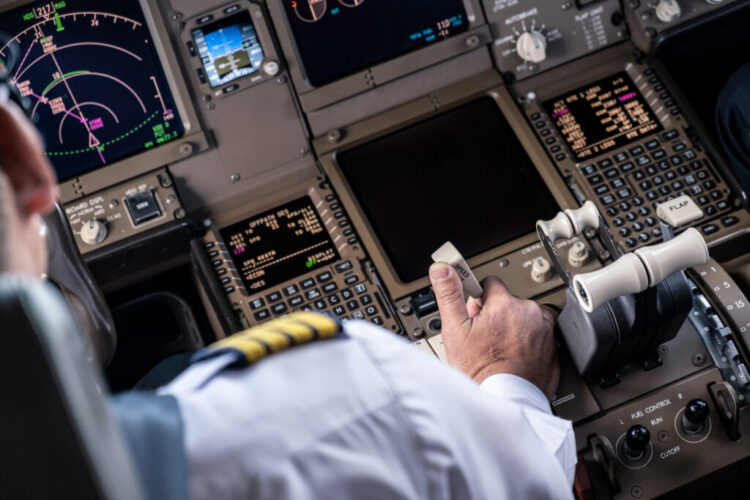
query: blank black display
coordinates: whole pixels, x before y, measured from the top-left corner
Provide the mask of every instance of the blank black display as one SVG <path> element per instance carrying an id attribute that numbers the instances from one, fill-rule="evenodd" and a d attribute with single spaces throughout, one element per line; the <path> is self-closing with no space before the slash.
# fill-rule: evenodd
<path id="1" fill-rule="evenodd" d="M 468 22 L 463 0 L 282 0 L 308 80 L 314 86 L 319 86 L 383 61 L 467 30 Z"/>
<path id="2" fill-rule="evenodd" d="M 401 281 L 410 282 L 425 276 L 431 262 L 430 255 L 446 241 L 451 241 L 466 258 L 471 257 L 534 231 L 536 220 L 552 218 L 560 209 L 493 99 L 484 97 L 477 100 L 369 143 L 341 153 L 337 157 L 341 170 L 378 237 Z"/>
<path id="3" fill-rule="evenodd" d="M 220 232 L 246 288 L 250 294 L 266 289 L 338 260 L 339 255 L 309 196 L 297 200 L 224 228 Z"/>

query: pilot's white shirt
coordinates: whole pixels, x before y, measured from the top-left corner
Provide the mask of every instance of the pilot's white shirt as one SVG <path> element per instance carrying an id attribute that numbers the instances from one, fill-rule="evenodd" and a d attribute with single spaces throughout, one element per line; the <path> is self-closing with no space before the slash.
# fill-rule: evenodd
<path id="1" fill-rule="evenodd" d="M 223 369 L 233 358 L 223 356 L 195 365 L 161 391 L 176 397 L 184 420 L 190 496 L 194 499 L 445 499 L 526 499 L 571 498 L 576 455 L 571 422 L 552 416 L 546 398 L 537 387 L 518 377 L 506 374 L 489 377 L 479 388 L 472 380 L 386 331 L 367 322 L 346 321 L 343 337 L 292 348 L 243 369 Z"/>

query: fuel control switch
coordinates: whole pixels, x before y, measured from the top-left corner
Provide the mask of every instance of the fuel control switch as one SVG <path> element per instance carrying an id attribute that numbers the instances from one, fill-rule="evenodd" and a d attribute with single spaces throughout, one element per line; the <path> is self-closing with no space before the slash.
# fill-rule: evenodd
<path id="1" fill-rule="evenodd" d="M 685 408 L 681 421 L 682 430 L 689 435 L 693 435 L 701 433 L 705 427 L 705 422 L 709 415 L 709 407 L 706 401 L 702 399 L 693 399 L 688 402 Z"/>
<path id="2" fill-rule="evenodd" d="M 642 425 L 634 425 L 626 432 L 623 451 L 626 458 L 632 461 L 639 461 L 644 457 L 650 441 L 650 433 L 647 428 Z"/>

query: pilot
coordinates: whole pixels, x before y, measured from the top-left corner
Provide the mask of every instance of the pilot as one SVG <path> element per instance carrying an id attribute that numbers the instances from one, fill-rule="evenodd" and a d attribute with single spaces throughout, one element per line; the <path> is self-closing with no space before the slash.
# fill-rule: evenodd
<path id="1" fill-rule="evenodd" d="M 443 334 L 449 365 L 427 355 L 393 334 L 363 320 L 338 322 L 317 313 L 311 321 L 332 338 L 299 345 L 248 364 L 232 347 L 233 337 L 197 356 L 197 361 L 171 383 L 148 398 L 175 401 L 181 430 L 172 441 L 185 453 L 166 460 L 162 448 L 170 433 L 152 434 L 133 448 L 137 464 L 153 477 L 144 479 L 150 498 L 175 498 L 186 492 L 193 499 L 410 498 L 418 499 L 465 498 L 530 499 L 571 498 L 576 455 L 571 423 L 552 415 L 550 403 L 558 384 L 559 372 L 553 338 L 553 315 L 532 301 L 516 299 L 498 279 L 486 278 L 483 298 L 465 303 L 460 279 L 450 265 L 434 264 L 429 271 L 443 321 Z M 26 274 L 36 280 L 46 272 L 45 240 L 40 234 L 39 216 L 52 208 L 57 195 L 56 182 L 37 133 L 20 108 L 0 92 L 0 264 L 4 273 Z M 124 398 L 112 407 L 118 412 L 138 413 L 142 407 Z M 150 414 L 146 408 L 133 433 L 132 425 L 125 435 L 137 440 L 138 425 L 147 426 Z M 183 456 L 184 477 L 174 473 Z M 152 489 L 149 480 L 163 483 Z"/>

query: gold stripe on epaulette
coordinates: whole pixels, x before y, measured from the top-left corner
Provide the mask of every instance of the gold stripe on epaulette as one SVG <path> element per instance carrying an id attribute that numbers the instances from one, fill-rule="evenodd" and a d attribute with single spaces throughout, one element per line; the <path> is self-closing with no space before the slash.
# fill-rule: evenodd
<path id="1" fill-rule="evenodd" d="M 325 339 L 333 337 L 340 332 L 340 324 L 334 319 L 322 314 L 310 312 L 297 312 L 284 317 L 270 321 L 259 326 L 236 334 L 213 344 L 208 348 L 208 352 L 216 352 L 220 350 L 231 349 L 241 352 L 249 364 L 265 357 L 269 354 L 285 350 L 292 346 L 307 343 L 317 339 Z"/>

